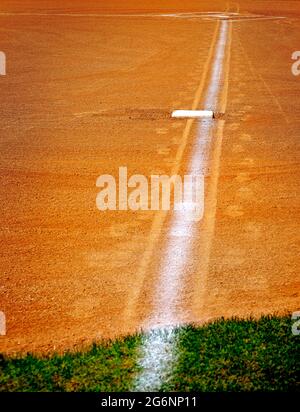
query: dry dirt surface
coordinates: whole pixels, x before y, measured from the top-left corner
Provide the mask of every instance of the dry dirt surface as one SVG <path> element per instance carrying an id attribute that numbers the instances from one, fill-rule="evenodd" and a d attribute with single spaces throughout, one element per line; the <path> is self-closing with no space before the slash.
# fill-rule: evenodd
<path id="1" fill-rule="evenodd" d="M 300 77 L 292 74 L 292 53 L 299 49 L 300 1 L 177 1 L 146 0 L 64 1 L 2 0 L 0 8 L 0 49 L 7 54 L 7 75 L 0 76 L 1 202 L 1 248 L 0 309 L 6 316 L 7 334 L 0 337 L 0 352 L 12 353 L 29 351 L 42 352 L 77 348 L 101 338 L 130 333 L 145 326 L 154 313 L 163 313 L 166 308 L 159 306 L 159 290 L 177 284 L 177 304 L 180 308 L 178 321 L 202 323 L 218 317 L 244 316 L 300 310 L 300 275 L 297 254 L 299 247 L 299 170 Z M 170 231 L 172 227 L 172 214 L 150 211 L 99 211 L 96 206 L 96 179 L 103 174 L 118 176 L 118 167 L 127 166 L 129 174 L 170 174 L 174 168 L 185 174 L 197 134 L 198 122 L 170 119 L 170 113 L 176 109 L 190 109 L 195 101 L 202 107 L 210 73 L 215 63 L 208 55 L 215 48 L 214 36 L 224 17 L 204 16 L 202 12 L 239 13 L 230 17 L 230 37 L 223 63 L 228 65 L 228 78 L 219 94 L 226 93 L 226 110 L 223 119 L 222 141 L 217 131 L 212 142 L 209 171 L 205 179 L 206 194 L 205 215 L 192 235 L 192 244 L 187 257 L 180 253 L 189 240 L 177 236 L 175 251 L 170 249 Z M 160 267 L 165 259 L 183 259 L 186 268 L 184 280 L 179 286 L 172 271 L 164 279 L 160 279 Z M 191 13 L 187 15 L 163 17 L 161 13 Z M 164 316 L 157 323 L 164 326 Z"/>

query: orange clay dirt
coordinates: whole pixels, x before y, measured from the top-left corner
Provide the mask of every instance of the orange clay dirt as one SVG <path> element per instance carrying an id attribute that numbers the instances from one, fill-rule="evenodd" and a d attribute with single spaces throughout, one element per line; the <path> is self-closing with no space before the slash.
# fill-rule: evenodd
<path id="1" fill-rule="evenodd" d="M 297 258 L 299 235 L 299 177 L 300 77 L 292 74 L 292 53 L 299 49 L 300 1 L 209 1 L 149 0 L 65 1 L 1 0 L 0 13 L 0 49 L 7 54 L 7 75 L 0 77 L 1 189 L 1 258 L 0 309 L 6 316 L 7 334 L 0 337 L 0 351 L 6 353 L 59 351 L 82 346 L 98 339 L 134 332 L 144 325 L 153 310 L 159 265 L 164 255 L 170 221 L 168 217 L 153 237 L 153 223 L 159 211 L 99 211 L 96 207 L 97 177 L 102 174 L 117 176 L 119 167 L 127 165 L 129 174 L 170 174 L 186 128 L 186 120 L 170 119 L 172 109 L 191 109 L 197 89 L 204 93 L 208 81 L 201 82 L 218 20 L 197 15 L 184 18 L 135 15 L 136 13 L 237 12 L 244 16 L 261 15 L 287 18 L 232 21 L 228 92 L 220 165 L 211 164 L 211 173 L 217 173 L 216 209 L 208 231 L 200 225 L 192 255 L 187 262 L 187 274 L 180 301 L 185 314 L 183 321 L 201 323 L 218 317 L 247 316 L 300 310 L 300 276 Z M 192 122 L 180 168 L 183 173 L 189 157 L 189 150 L 197 134 L 197 124 Z M 213 200 L 206 203 L 205 215 L 212 216 Z M 151 257 L 144 257 L 150 243 Z M 207 188 L 213 178 L 207 176 Z"/>

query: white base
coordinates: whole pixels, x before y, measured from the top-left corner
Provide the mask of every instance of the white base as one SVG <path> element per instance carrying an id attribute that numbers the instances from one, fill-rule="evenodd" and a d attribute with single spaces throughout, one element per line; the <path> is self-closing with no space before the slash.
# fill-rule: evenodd
<path id="1" fill-rule="evenodd" d="M 174 112 L 173 110 L 171 117 L 174 118 L 213 118 L 214 114 L 213 111 L 207 110 L 175 110 Z"/>

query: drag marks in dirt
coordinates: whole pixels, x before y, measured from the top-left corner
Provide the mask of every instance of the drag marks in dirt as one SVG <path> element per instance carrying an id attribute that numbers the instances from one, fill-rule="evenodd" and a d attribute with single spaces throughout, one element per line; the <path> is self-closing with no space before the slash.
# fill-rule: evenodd
<path id="1" fill-rule="evenodd" d="M 232 218 L 235 218 L 243 215 L 244 213 L 240 205 L 231 205 L 227 207 L 225 211 L 225 215 L 226 215 Z"/>
<path id="2" fill-rule="evenodd" d="M 228 217 L 235 218 L 241 216 L 244 214 L 242 205 L 240 203 L 241 201 L 251 200 L 253 198 L 254 194 L 253 190 L 249 188 L 247 184 L 251 181 L 250 174 L 244 171 L 239 173 L 233 178 L 239 185 L 236 191 L 236 199 L 239 203 L 231 205 L 226 208 L 225 213 Z M 252 140 L 250 134 L 241 133 L 239 136 L 240 143 L 233 144 L 231 148 L 231 152 L 241 156 L 241 160 L 239 161 L 239 165 L 243 168 L 249 168 L 253 167 L 254 163 L 254 159 L 247 156 L 247 152 L 245 144 Z M 234 123 L 228 125 L 227 129 L 238 133 L 239 129 L 239 124 Z"/>
<path id="3" fill-rule="evenodd" d="M 244 142 L 250 142 L 252 140 L 251 135 L 246 133 L 242 133 L 239 137 L 240 140 Z"/>
<path id="4" fill-rule="evenodd" d="M 262 86 L 262 92 L 265 90 L 270 97 L 273 104 L 278 112 L 278 114 L 282 117 L 286 124 L 290 124 L 290 120 L 287 114 L 283 109 L 283 108 L 278 99 L 275 95 L 266 81 L 258 70 L 254 66 L 254 64 L 250 58 L 248 53 L 243 45 L 241 40 L 238 35 L 238 44 L 241 51 L 244 57 L 244 61 L 246 61 L 254 80 L 257 81 L 257 77 L 259 80 L 259 82 Z M 241 98 L 245 96 L 240 93 Z"/>
<path id="5" fill-rule="evenodd" d="M 245 172 L 241 172 L 236 175 L 235 180 L 240 183 L 247 182 L 250 180 L 250 176 L 249 173 Z"/>
<path id="6" fill-rule="evenodd" d="M 242 145 L 238 144 L 233 144 L 232 148 L 232 152 L 235 153 L 241 153 L 245 151 L 245 149 Z"/>
<path id="7" fill-rule="evenodd" d="M 168 133 L 168 128 L 158 128 L 154 130 L 156 131 L 155 132 L 159 135 L 164 135 Z"/>

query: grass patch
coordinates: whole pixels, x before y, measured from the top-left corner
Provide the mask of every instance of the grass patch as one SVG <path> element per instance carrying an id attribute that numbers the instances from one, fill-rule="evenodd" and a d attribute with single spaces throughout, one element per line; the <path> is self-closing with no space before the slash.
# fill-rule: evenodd
<path id="1" fill-rule="evenodd" d="M 221 319 L 201 327 L 189 326 L 180 327 L 176 331 L 176 348 L 178 358 L 171 375 L 161 388 L 162 391 L 296 391 L 300 389 L 299 336 L 293 336 L 291 330 L 292 322 L 290 316 L 268 316 L 257 320 Z M 60 355 L 54 354 L 48 357 L 38 357 L 30 354 L 19 358 L 0 357 L 0 391 L 130 391 L 134 380 L 139 371 L 138 356 L 144 334 L 139 334 L 121 339 L 94 344 L 89 350 L 83 352 L 67 353 Z"/>

